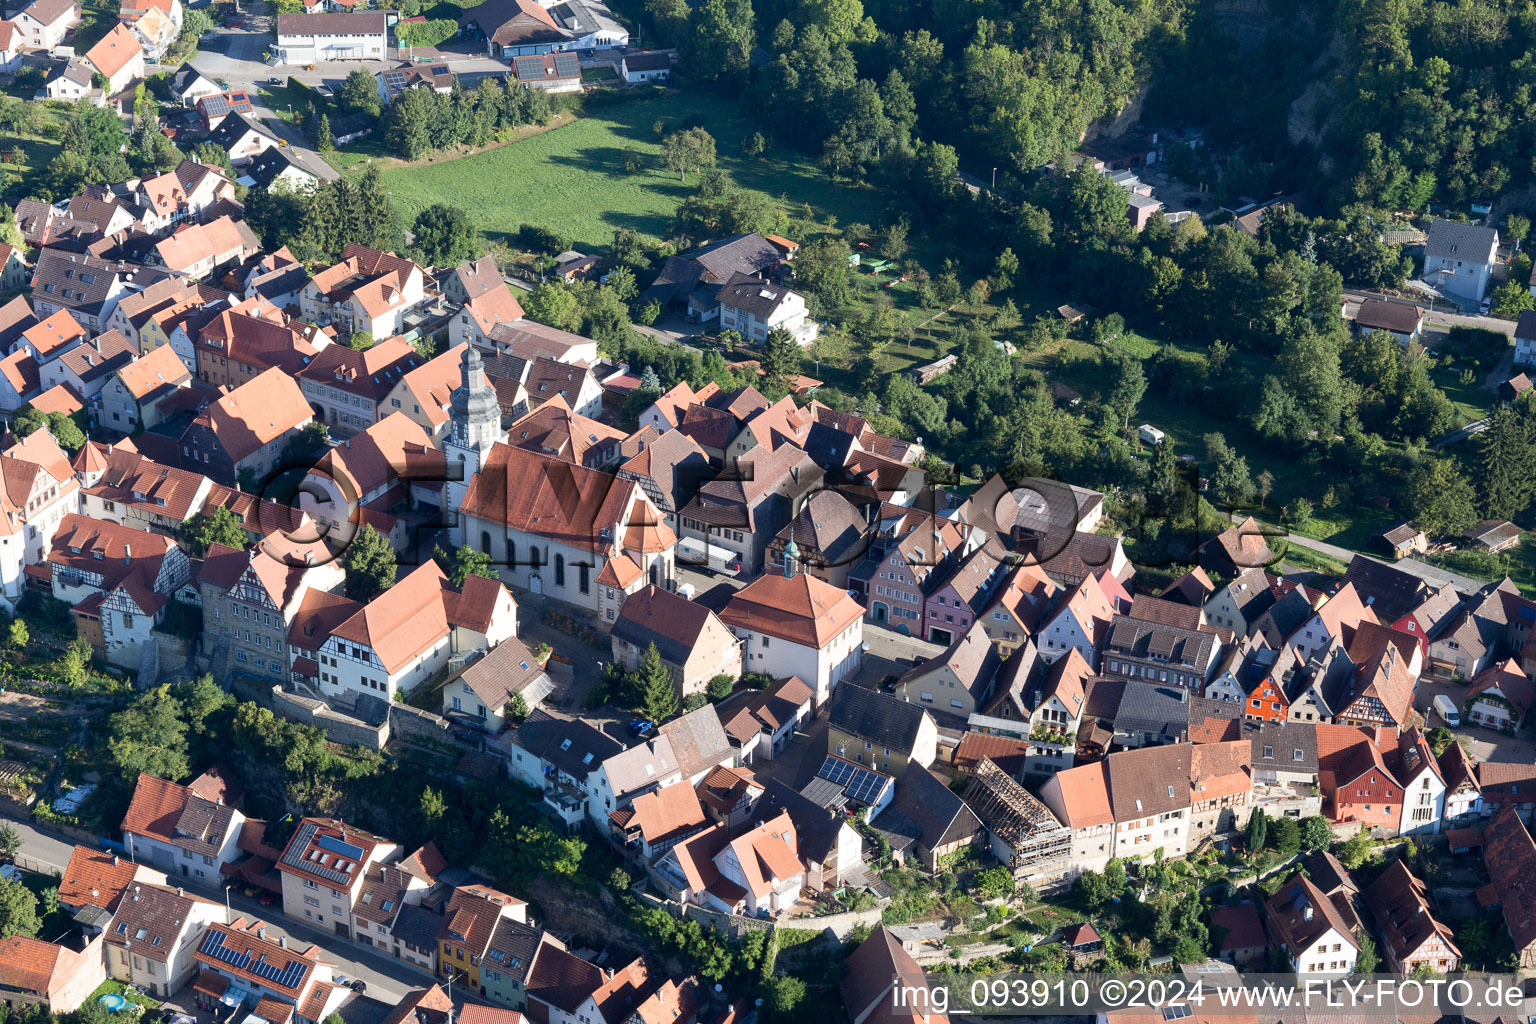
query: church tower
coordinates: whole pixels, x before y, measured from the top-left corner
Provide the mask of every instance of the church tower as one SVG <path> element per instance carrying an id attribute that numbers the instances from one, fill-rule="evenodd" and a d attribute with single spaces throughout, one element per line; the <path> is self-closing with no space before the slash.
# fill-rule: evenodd
<path id="1" fill-rule="evenodd" d="M 494 445 L 505 440 L 506 435 L 501 426 L 501 413 L 495 390 L 488 383 L 479 351 L 471 344 L 461 359 L 461 384 L 451 392 L 450 431 L 445 444 L 450 478 L 444 489 L 444 510 L 454 515 L 453 543 L 464 544 L 462 521 L 458 511 L 462 505 L 470 483 Z"/>

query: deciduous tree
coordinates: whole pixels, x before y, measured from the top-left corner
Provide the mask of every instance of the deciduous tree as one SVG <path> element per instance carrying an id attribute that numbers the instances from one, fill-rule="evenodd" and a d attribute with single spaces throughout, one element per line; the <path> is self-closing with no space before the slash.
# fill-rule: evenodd
<path id="1" fill-rule="evenodd" d="M 688 172 L 701 170 L 716 163 L 716 148 L 714 138 L 702 128 L 696 127 L 672 133 L 663 140 L 663 157 L 666 168 L 680 173 L 680 180 L 686 183 Z M 718 0 L 706 0 L 708 4 Z"/>
<path id="2" fill-rule="evenodd" d="M 216 543 L 240 550 L 247 546 L 248 538 L 240 519 L 226 506 L 218 506 L 210 513 L 200 513 L 182 526 L 183 539 L 191 547 L 194 557 L 204 557 L 211 546 Z"/>
<path id="3" fill-rule="evenodd" d="M 366 602 L 394 584 L 397 567 L 396 556 L 388 538 L 369 524 L 364 524 L 358 530 L 343 556 L 342 562 L 346 574 L 344 588 L 346 596 L 354 600 Z"/>

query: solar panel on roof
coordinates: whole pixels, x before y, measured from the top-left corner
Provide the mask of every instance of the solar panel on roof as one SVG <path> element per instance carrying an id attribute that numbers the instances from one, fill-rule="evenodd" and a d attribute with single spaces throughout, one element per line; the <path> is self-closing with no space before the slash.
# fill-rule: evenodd
<path id="1" fill-rule="evenodd" d="M 845 787 L 845 794 L 854 801 L 872 805 L 887 781 L 887 777 L 865 769 L 856 769 Z"/>
<path id="2" fill-rule="evenodd" d="M 829 755 L 817 773 L 818 777 L 826 779 L 840 786 L 845 785 L 854 772 L 856 766 L 850 762 Z"/>
<path id="3" fill-rule="evenodd" d="M 336 838 L 322 835 L 317 838 L 316 842 L 321 848 L 349 859 L 360 860 L 364 857 L 364 849 Z"/>
<path id="4" fill-rule="evenodd" d="M 554 57 L 555 70 L 557 77 L 579 77 L 580 73 L 578 61 L 574 54 L 566 53 L 556 53 Z"/>

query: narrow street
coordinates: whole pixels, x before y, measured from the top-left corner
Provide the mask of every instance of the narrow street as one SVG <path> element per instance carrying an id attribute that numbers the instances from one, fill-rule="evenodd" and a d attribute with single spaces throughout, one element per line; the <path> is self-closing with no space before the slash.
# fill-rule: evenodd
<path id="1" fill-rule="evenodd" d="M 429 983 L 430 977 L 393 958 L 370 952 L 364 947 L 333 933 L 313 928 L 284 916 L 281 906 L 264 907 L 255 899 L 245 896 L 237 890 L 208 890 L 182 882 L 197 894 L 215 902 L 229 904 L 231 915 L 258 918 L 268 923 L 270 935 L 290 937 L 299 946 L 318 945 L 337 972 L 366 983 L 366 998 L 394 1006 L 406 993 Z M 16 860 L 26 870 L 62 873 L 69 862 L 74 844 L 41 831 L 28 822 L 8 818 L 21 837 L 21 847 Z"/>

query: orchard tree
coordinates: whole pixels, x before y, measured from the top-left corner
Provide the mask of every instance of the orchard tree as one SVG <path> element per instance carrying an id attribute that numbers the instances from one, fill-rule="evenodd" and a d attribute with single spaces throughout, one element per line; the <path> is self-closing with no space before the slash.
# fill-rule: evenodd
<path id="1" fill-rule="evenodd" d="M 714 138 L 700 126 L 669 134 L 663 141 L 663 157 L 666 168 L 680 173 L 680 180 L 685 183 L 687 172 L 698 171 L 716 164 L 716 147 Z"/>

